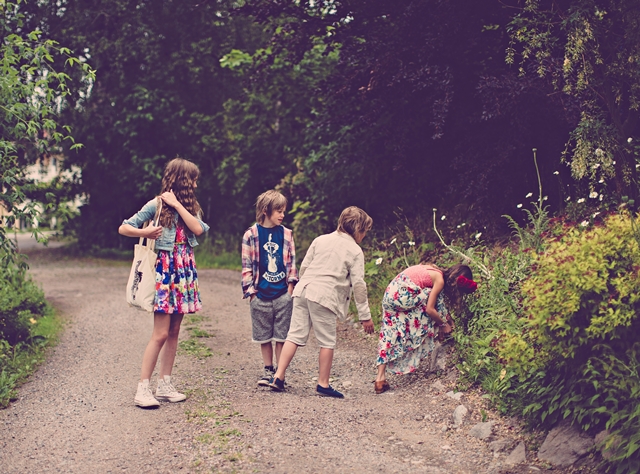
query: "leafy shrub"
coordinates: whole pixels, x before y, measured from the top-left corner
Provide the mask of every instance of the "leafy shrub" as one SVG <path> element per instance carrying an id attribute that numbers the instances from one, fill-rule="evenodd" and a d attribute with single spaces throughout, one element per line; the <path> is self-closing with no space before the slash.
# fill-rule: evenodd
<path id="1" fill-rule="evenodd" d="M 12 346 L 29 338 L 31 334 L 31 329 L 35 321 L 45 312 L 46 304 L 42 290 L 34 283 L 26 277 L 23 270 L 8 268 L 0 278 L 0 339 L 5 340 Z"/>
<path id="2" fill-rule="evenodd" d="M 602 225 L 590 228 L 574 228 L 548 242 L 545 252 L 535 255 L 533 261 L 535 270 L 522 286 L 524 300 L 525 330 L 520 332 L 503 332 L 497 345 L 499 357 L 506 362 L 506 367 L 517 375 L 519 396 L 526 405 L 523 412 L 538 424 L 551 425 L 564 418 L 576 422 L 585 430 L 610 429 L 609 445 L 617 442 L 611 461 L 619 472 L 636 472 L 640 466 L 640 411 L 637 402 L 640 391 L 640 345 L 637 341 L 640 321 L 637 316 L 640 309 L 640 248 L 634 237 L 629 215 L 619 214 L 607 217 Z"/>

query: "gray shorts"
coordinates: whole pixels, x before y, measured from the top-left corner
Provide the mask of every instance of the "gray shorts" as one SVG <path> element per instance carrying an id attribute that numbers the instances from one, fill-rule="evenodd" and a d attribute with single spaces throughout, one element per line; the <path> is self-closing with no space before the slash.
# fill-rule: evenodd
<path id="1" fill-rule="evenodd" d="M 252 323 L 252 338 L 253 342 L 264 344 L 272 341 L 279 342 L 285 342 L 291 321 L 292 309 L 293 305 L 291 297 L 287 291 L 285 294 L 271 301 L 265 301 L 261 300 L 256 296 L 250 303 L 250 307 Z"/>

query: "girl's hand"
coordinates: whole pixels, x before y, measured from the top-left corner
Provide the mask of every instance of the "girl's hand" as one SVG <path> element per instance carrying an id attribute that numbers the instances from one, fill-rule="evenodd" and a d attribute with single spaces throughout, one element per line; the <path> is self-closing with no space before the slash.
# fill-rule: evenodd
<path id="1" fill-rule="evenodd" d="M 150 225 L 142 229 L 142 235 L 140 235 L 144 238 L 151 239 L 156 239 L 160 237 L 162 233 L 162 229 L 164 229 L 160 226 L 154 226 Z"/>
<path id="2" fill-rule="evenodd" d="M 169 206 L 173 208 L 176 208 L 179 204 L 179 202 L 176 197 L 172 190 L 165 192 L 160 196 L 163 202 Z"/>

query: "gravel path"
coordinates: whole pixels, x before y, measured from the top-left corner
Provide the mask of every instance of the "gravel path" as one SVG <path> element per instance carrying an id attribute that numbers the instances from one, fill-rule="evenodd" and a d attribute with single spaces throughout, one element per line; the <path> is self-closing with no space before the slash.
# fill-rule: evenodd
<path id="1" fill-rule="evenodd" d="M 314 394 L 318 349 L 314 341 L 299 350 L 287 374 L 288 392 L 279 394 L 255 385 L 262 371 L 258 346 L 250 343 L 250 322 L 248 304 L 240 298 L 239 272 L 202 269 L 199 274 L 205 309 L 194 318 L 185 318 L 173 380 L 179 389 L 189 394 L 187 401 L 177 404 L 164 403 L 158 410 L 143 410 L 132 405 L 142 356 L 152 328 L 152 316 L 126 307 L 123 290 L 128 276 L 128 266 L 85 260 L 64 259 L 49 249 L 48 256 L 32 264 L 32 276 L 41 283 L 48 298 L 68 322 L 65 332 L 46 362 L 19 392 L 19 400 L 0 413 L 0 470 L 4 473 L 50 472 L 80 473 L 145 472 L 267 472 L 290 473 L 376 472 L 467 473 L 534 472 L 541 470 L 532 463 L 505 469 L 506 453 L 468 434 L 469 429 L 483 418 L 495 421 L 493 439 L 508 439 L 512 444 L 523 437 L 517 424 L 491 413 L 477 393 L 465 393 L 459 402 L 444 394 L 455 387 L 455 369 L 444 370 L 439 377 L 423 372 L 390 380 L 395 390 L 376 396 L 373 392 L 375 339 L 348 323 L 339 324 L 339 344 L 335 354 L 332 383 L 347 394 L 344 400 L 321 398 Z M 462 428 L 452 428 L 452 412 L 462 402 L 470 411 Z"/>

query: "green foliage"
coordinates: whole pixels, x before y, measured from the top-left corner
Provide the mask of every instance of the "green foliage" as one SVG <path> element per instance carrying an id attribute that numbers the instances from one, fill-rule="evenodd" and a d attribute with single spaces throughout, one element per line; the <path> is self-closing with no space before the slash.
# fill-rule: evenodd
<path id="1" fill-rule="evenodd" d="M 43 292 L 38 286 L 25 276 L 24 270 L 9 268 L 0 277 L 0 340 L 6 340 L 12 347 L 21 342 L 28 341 L 31 335 L 31 329 L 36 322 L 46 311 L 46 303 Z"/>
<path id="2" fill-rule="evenodd" d="M 640 346 L 636 341 L 636 335 L 640 329 L 640 278 L 640 247 L 635 239 L 629 214 L 609 215 L 602 225 L 586 229 L 581 227 L 570 229 L 563 235 L 548 241 L 545 252 L 533 256 L 534 273 L 522 284 L 523 312 L 521 331 L 504 331 L 497 342 L 497 358 L 505 363 L 505 369 L 516 376 L 518 397 L 522 401 L 524 414 L 537 424 L 551 425 L 566 417 L 586 430 L 609 429 L 611 433 L 610 443 L 618 439 L 611 461 L 621 473 L 639 461 L 637 449 L 640 445 L 640 413 L 635 402 L 640 392 Z"/>
<path id="3" fill-rule="evenodd" d="M 35 162 L 38 157 L 49 154 L 62 141 L 69 143 L 71 149 L 78 149 L 81 145 L 75 142 L 70 133 L 70 127 L 59 124 L 59 111 L 72 91 L 68 84 L 70 77 L 64 71 L 78 70 L 84 86 L 94 78 L 94 73 L 88 64 L 80 62 L 67 48 L 59 46 L 57 42 L 43 38 L 43 32 L 36 28 L 30 30 L 25 26 L 24 2 L 18 1 L 1 2 L 0 7 L 0 31 L 4 40 L 0 43 L 0 132 L 0 204 L 8 213 L 2 217 L 0 224 L 0 268 L 12 265 L 24 265 L 24 261 L 17 257 L 14 244 L 6 237 L 6 229 L 12 227 L 17 220 L 30 224 L 38 217 L 37 203 L 27 198 L 26 191 L 29 183 L 25 174 L 26 166 Z M 55 65 L 56 60 L 63 64 L 59 69 Z"/>
<path id="4" fill-rule="evenodd" d="M 194 250 L 197 267 L 202 269 L 209 268 L 239 270 L 242 268 L 241 261 L 240 244 L 238 238 L 236 242 L 232 242 L 231 238 L 225 239 L 220 238 L 213 242 L 209 239 L 200 239 L 199 244 Z"/>

